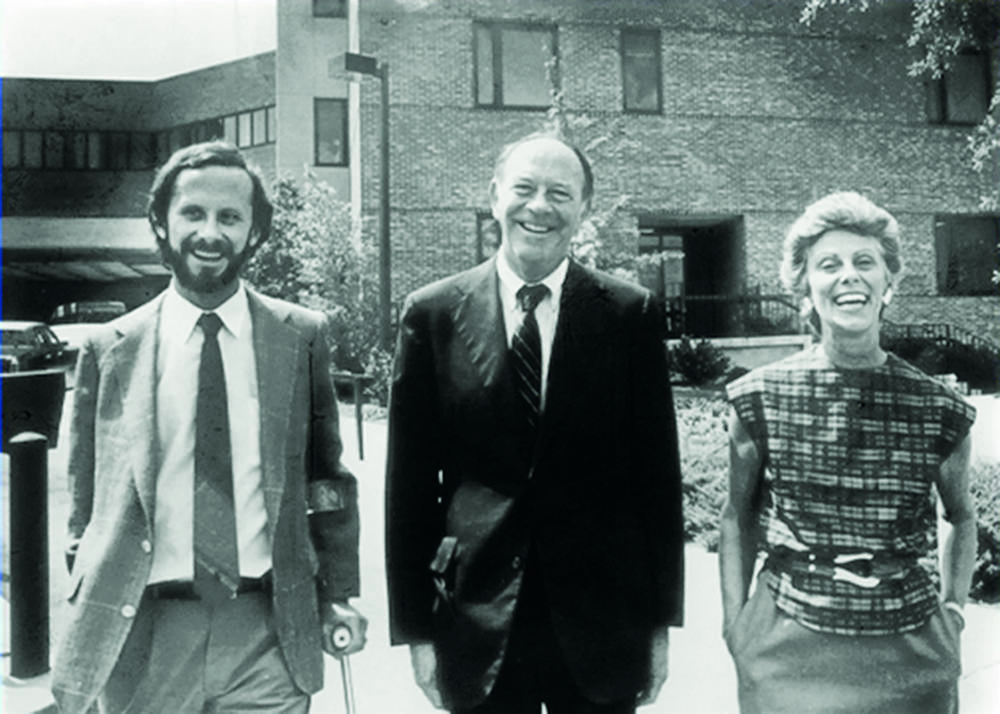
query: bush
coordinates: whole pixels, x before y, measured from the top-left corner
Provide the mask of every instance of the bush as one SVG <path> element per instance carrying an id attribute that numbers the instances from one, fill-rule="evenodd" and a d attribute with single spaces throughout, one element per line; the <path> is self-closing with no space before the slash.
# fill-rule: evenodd
<path id="1" fill-rule="evenodd" d="M 727 432 L 728 404 L 720 398 L 702 397 L 687 398 L 679 397 L 675 399 L 683 481 L 682 485 L 686 540 L 703 544 L 708 550 L 714 552 L 718 547 L 718 524 L 720 512 L 726 496 L 728 472 L 728 436 Z"/>
<path id="2" fill-rule="evenodd" d="M 326 313 L 330 319 L 332 356 L 337 369 L 358 373 L 367 370 L 378 342 L 378 296 L 376 252 L 361 239 L 359 227 L 352 225 L 350 205 L 338 198 L 331 187 L 307 173 L 301 181 L 281 177 L 272 189 L 275 211 L 271 236 L 249 263 L 245 272 L 246 279 L 263 293 L 308 306 Z"/>
<path id="3" fill-rule="evenodd" d="M 976 508 L 978 536 L 977 556 L 970 596 L 974 599 L 992 603 L 1000 602 L 1000 464 L 979 461 L 973 464 L 970 470 L 970 488 Z"/>
<path id="4" fill-rule="evenodd" d="M 677 344 L 669 348 L 668 353 L 669 366 L 672 372 L 680 376 L 684 383 L 695 386 L 700 386 L 721 378 L 725 376 L 730 367 L 730 360 L 721 350 L 706 339 L 702 339 L 697 344 L 693 344 L 688 336 L 682 336 Z"/>

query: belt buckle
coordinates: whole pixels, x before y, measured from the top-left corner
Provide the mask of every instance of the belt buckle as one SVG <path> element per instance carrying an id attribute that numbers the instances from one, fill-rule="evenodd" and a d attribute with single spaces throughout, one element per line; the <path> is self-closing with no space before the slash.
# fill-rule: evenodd
<path id="1" fill-rule="evenodd" d="M 866 552 L 859 553 L 838 555 L 833 559 L 834 567 L 833 579 L 851 583 L 856 586 L 868 589 L 877 587 L 881 582 L 881 578 L 870 575 L 860 575 L 845 567 L 841 567 L 849 564 L 860 563 L 869 574 L 874 563 L 874 554 Z"/>

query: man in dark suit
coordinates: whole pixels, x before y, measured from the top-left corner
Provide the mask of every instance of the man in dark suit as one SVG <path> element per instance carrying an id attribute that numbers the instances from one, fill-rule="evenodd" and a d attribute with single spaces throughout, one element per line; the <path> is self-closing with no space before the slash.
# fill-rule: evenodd
<path id="1" fill-rule="evenodd" d="M 158 171 L 152 187 L 149 218 L 163 257 L 174 273 L 170 287 L 152 301 L 109 324 L 85 343 L 78 361 L 69 456 L 71 605 L 54 671 L 53 691 L 62 713 L 84 713 L 96 703 L 102 712 L 307 712 L 310 694 L 323 687 L 323 650 L 338 654 L 355 652 L 364 645 L 366 621 L 347 601 L 359 593 L 357 482 L 342 464 L 337 407 L 331 381 L 324 315 L 258 294 L 240 284 L 239 269 L 270 233 L 272 209 L 260 177 L 234 146 L 214 141 L 181 149 Z M 344 649 L 333 642 L 334 633 L 352 643 Z"/>
<path id="2" fill-rule="evenodd" d="M 537 714 L 543 701 L 551 714 L 634 712 L 636 705 L 654 701 L 667 675 L 668 627 L 682 624 L 683 533 L 679 463 L 660 309 L 650 292 L 584 267 L 569 258 L 570 243 L 590 205 L 593 181 L 589 162 L 580 151 L 554 136 L 531 135 L 507 147 L 500 155 L 490 187 L 491 205 L 503 235 L 499 255 L 484 264 L 419 290 L 408 298 L 403 314 L 391 396 L 386 506 L 387 558 L 392 642 L 409 645 L 416 679 L 433 704 L 459 712 Z"/>

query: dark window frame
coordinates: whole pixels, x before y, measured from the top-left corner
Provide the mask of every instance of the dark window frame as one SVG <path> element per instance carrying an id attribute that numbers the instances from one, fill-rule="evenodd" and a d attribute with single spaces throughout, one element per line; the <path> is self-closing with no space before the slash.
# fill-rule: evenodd
<path id="1" fill-rule="evenodd" d="M 324 0 L 312 0 L 312 16 L 319 18 L 338 18 L 342 19 L 347 17 L 347 0 L 335 0 L 336 8 L 327 10 L 323 6 L 329 7 L 332 4 L 327 0 L 325 3 Z"/>
<path id="2" fill-rule="evenodd" d="M 504 30 L 548 31 L 551 39 L 552 59 L 555 63 L 553 67 L 552 84 L 557 92 L 561 89 L 562 82 L 559 61 L 558 24 L 503 21 L 475 20 L 472 26 L 473 103 L 476 108 L 530 111 L 547 110 L 551 105 L 551 100 L 543 104 L 536 105 L 506 104 L 504 99 L 503 56 L 502 34 Z M 479 96 L 479 28 L 489 29 L 491 48 L 491 63 L 493 82 L 493 102 L 481 102 Z"/>
<path id="3" fill-rule="evenodd" d="M 619 33 L 619 52 L 622 94 L 622 111 L 631 114 L 662 115 L 664 103 L 663 83 L 662 34 L 660 30 L 655 28 L 629 27 L 621 27 Z M 657 105 L 655 109 L 649 109 L 633 108 L 628 106 L 626 87 L 626 39 L 628 35 L 636 36 L 645 35 L 655 38 L 656 74 L 656 91 Z"/>
<path id="4" fill-rule="evenodd" d="M 2 168 L 23 168 L 23 131 L 14 129 L 3 128 L 3 134 L 8 135 L 8 139 L 2 140 L 5 148 L 13 135 L 16 139 L 13 140 L 16 145 L 16 158 L 8 165 L 4 160 Z M 6 158 L 6 149 L 4 155 Z"/>
<path id="5" fill-rule="evenodd" d="M 933 124 L 945 126 L 976 126 L 984 117 L 975 120 L 964 120 L 955 119 L 950 116 L 947 90 L 949 81 L 955 80 L 947 70 L 940 77 L 931 79 L 925 83 L 928 120 Z M 982 51 L 969 49 L 958 52 L 961 57 L 977 57 L 981 63 L 983 70 L 983 95 L 987 112 L 993 98 L 993 69 L 989 53 Z"/>
<path id="6" fill-rule="evenodd" d="M 349 120 L 348 113 L 347 98 L 339 97 L 314 97 L 313 126 L 314 151 L 313 155 L 314 165 L 320 167 L 345 167 L 349 165 L 349 129 L 348 124 Z M 341 123 L 341 130 L 342 158 L 340 162 L 332 162 L 320 161 L 320 107 L 325 103 L 335 103 L 341 105 L 341 115 L 343 119 Z"/>
<path id="7" fill-rule="evenodd" d="M 502 233 L 499 223 L 490 210 L 478 210 L 475 215 L 476 223 L 475 260 L 477 265 L 489 259 L 499 252 L 500 246 L 502 242 Z M 492 224 L 495 228 L 496 242 L 495 249 L 491 252 L 487 252 L 484 239 L 485 233 L 485 229 Z"/>
<path id="8" fill-rule="evenodd" d="M 972 213 L 968 214 L 935 214 L 934 219 L 935 286 L 938 295 L 952 297 L 968 297 L 997 296 L 997 287 L 991 280 L 992 271 L 1000 268 L 1000 215 L 994 214 Z M 993 221 L 993 245 L 989 247 L 990 255 L 980 255 L 978 250 L 971 258 L 961 262 L 956 259 L 953 266 L 950 257 L 969 253 L 970 245 L 956 245 L 952 242 L 951 233 L 960 230 L 960 226 L 953 225 L 962 221 Z M 982 275 L 976 277 L 982 282 L 969 286 L 966 274 L 966 280 L 959 282 L 962 265 L 970 263 L 982 267 Z"/>

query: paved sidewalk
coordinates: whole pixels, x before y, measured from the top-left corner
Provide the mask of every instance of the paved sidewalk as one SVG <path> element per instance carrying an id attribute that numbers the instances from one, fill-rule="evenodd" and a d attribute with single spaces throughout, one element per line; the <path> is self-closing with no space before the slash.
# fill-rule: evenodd
<path id="1" fill-rule="evenodd" d="M 388 645 L 386 588 L 383 567 L 383 472 L 386 430 L 384 422 L 365 422 L 365 461 L 358 461 L 352 410 L 344 409 L 342 429 L 346 450 L 345 460 L 358 476 L 362 525 L 361 556 L 363 593 L 357 604 L 371 620 L 368 649 L 351 659 L 357 709 L 360 714 L 428 714 L 434 711 L 413 682 L 407 649 Z M 670 676 L 657 703 L 639 711 L 645 714 L 727 714 L 736 712 L 736 676 L 721 637 L 721 610 L 718 591 L 717 558 L 696 545 L 687 547 L 686 588 L 686 627 L 672 632 Z M 967 609 L 968 624 L 963 639 L 964 674 L 961 681 L 962 714 L 993 714 L 1000 711 L 1000 606 L 970 605 Z M 62 535 L 67 511 L 65 484 L 65 455 L 62 448 L 50 453 L 50 578 L 53 639 L 58 637 L 64 610 L 62 597 L 68 580 L 61 556 Z M 4 655 L 0 712 L 11 714 L 52 711 L 48 674 L 22 683 L 9 678 L 9 655 Z M 331 658 L 327 660 L 327 688 L 313 699 L 314 714 L 339 714 L 345 710 L 339 663 Z M 7 653 L 7 602 L 0 599 L 3 652 Z"/>

